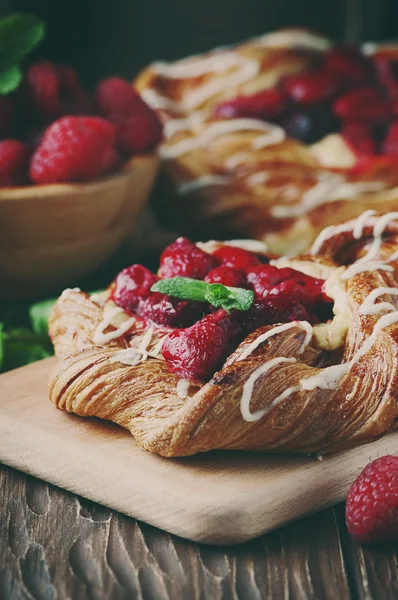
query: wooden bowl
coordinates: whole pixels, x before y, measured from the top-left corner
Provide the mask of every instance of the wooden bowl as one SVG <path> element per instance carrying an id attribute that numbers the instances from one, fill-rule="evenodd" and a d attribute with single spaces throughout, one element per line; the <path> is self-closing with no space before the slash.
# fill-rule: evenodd
<path id="1" fill-rule="evenodd" d="M 150 155 L 131 159 L 122 171 L 112 176 L 89 183 L 57 184 L 0 189 L 0 298 L 31 297 L 59 290 L 61 286 L 72 285 L 94 270 L 113 253 L 134 230 L 139 215 L 147 199 L 158 169 L 158 157 Z"/>

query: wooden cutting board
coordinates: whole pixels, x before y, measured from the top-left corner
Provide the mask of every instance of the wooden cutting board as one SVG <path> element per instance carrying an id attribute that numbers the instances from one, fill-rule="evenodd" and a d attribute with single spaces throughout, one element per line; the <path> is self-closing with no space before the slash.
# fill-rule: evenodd
<path id="1" fill-rule="evenodd" d="M 309 457 L 280 457 L 234 452 L 215 452 L 182 459 L 166 459 L 139 449 L 129 433 L 115 425 L 94 419 L 84 419 L 57 410 L 47 399 L 47 380 L 55 359 L 48 359 L 0 376 L 0 460 L 6 464 L 124 513 L 186 538 L 202 542 L 217 544 L 243 542 L 288 522 L 342 500 L 350 483 L 370 460 L 387 453 L 398 454 L 398 431 L 372 443 L 322 460 Z"/>

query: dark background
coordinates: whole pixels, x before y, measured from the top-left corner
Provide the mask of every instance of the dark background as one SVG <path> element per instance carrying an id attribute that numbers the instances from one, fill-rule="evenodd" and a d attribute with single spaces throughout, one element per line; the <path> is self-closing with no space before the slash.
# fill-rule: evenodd
<path id="1" fill-rule="evenodd" d="M 38 56 L 71 63 L 79 67 L 83 79 L 90 84 L 109 74 L 120 74 L 131 78 L 147 63 L 157 59 L 173 59 L 209 49 L 215 46 L 237 42 L 250 36 L 274 30 L 282 27 L 299 25 L 315 29 L 341 41 L 377 40 L 398 38 L 398 0 L 96 0 L 0 0 L 0 14 L 13 10 L 25 10 L 41 16 L 49 25 L 46 41 L 41 45 Z"/>

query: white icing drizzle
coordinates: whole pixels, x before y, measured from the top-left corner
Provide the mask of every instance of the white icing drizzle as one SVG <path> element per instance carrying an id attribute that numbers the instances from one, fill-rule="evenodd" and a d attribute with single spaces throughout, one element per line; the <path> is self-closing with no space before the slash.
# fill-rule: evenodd
<path id="1" fill-rule="evenodd" d="M 375 215 L 377 211 L 370 209 L 363 212 L 356 220 L 355 224 L 353 228 L 353 235 L 354 239 L 358 239 L 357 240 L 361 238 L 363 234 L 363 230 L 366 225 L 366 224 L 370 217 Z"/>
<path id="2" fill-rule="evenodd" d="M 63 291 L 60 296 L 61 299 L 65 299 L 71 292 L 81 292 L 81 289 L 77 287 L 73 288 L 67 288 L 64 290 Z"/>
<path id="3" fill-rule="evenodd" d="M 378 270 L 389 272 L 393 272 L 393 267 L 382 262 L 377 261 L 365 262 L 361 262 L 357 261 L 351 265 L 346 270 L 341 276 L 341 280 L 346 280 L 350 279 L 359 274 L 363 272 L 372 272 Z"/>
<path id="4" fill-rule="evenodd" d="M 291 205 L 277 205 L 271 208 L 271 214 L 276 218 L 286 218 L 303 216 L 318 206 L 327 203 L 343 200 L 355 199 L 361 193 L 366 193 L 376 191 L 382 189 L 385 185 L 381 182 L 376 181 L 370 182 L 346 182 L 343 177 L 334 173 L 322 173 L 318 178 L 318 182 L 303 194 L 300 203 Z"/>
<path id="5" fill-rule="evenodd" d="M 369 56 L 373 55 L 378 49 L 380 45 L 376 43 L 371 41 L 370 41 L 363 43 L 360 47 L 361 51 L 364 55 Z"/>
<path id="6" fill-rule="evenodd" d="M 286 394 L 289 390 L 289 394 L 293 393 L 293 388 L 289 388 L 279 396 L 273 400 L 270 405 L 253 413 L 250 412 L 250 403 L 253 391 L 254 385 L 259 378 L 270 370 L 275 366 L 282 363 L 291 363 L 296 362 L 295 358 L 276 357 L 270 360 L 256 369 L 250 376 L 245 383 L 243 387 L 243 391 L 240 403 L 240 409 L 242 416 L 245 421 L 251 422 L 259 420 L 280 402 L 287 397 Z"/>
<path id="7" fill-rule="evenodd" d="M 263 241 L 250 239 L 234 239 L 232 240 L 228 240 L 221 242 L 214 240 L 210 240 L 206 242 L 196 242 L 196 245 L 201 249 L 207 252 L 212 253 L 215 249 L 221 245 L 225 245 L 240 248 L 256 253 L 263 253 L 267 251 L 267 245 Z"/>
<path id="8" fill-rule="evenodd" d="M 177 394 L 179 398 L 183 399 L 187 398 L 189 389 L 191 384 L 189 380 L 181 379 L 180 379 L 177 384 L 176 391 L 177 389 Z"/>
<path id="9" fill-rule="evenodd" d="M 240 165 L 250 161 L 252 157 L 252 155 L 248 152 L 238 152 L 229 157 L 225 162 L 227 169 L 234 169 Z"/>
<path id="10" fill-rule="evenodd" d="M 144 100 L 152 109 L 157 110 L 167 110 L 179 113 L 182 109 L 179 103 L 172 100 L 158 93 L 153 89 L 148 88 L 140 92 L 141 96 Z"/>
<path id="11" fill-rule="evenodd" d="M 224 185 L 228 184 L 229 180 L 229 176 L 213 175 L 205 175 L 194 180 L 182 183 L 177 188 L 178 194 L 188 194 L 203 188 L 216 185 Z"/>
<path id="12" fill-rule="evenodd" d="M 312 333 L 313 329 L 310 323 L 306 321 L 294 321 L 290 323 L 286 323 L 275 327 L 261 335 L 256 338 L 242 353 L 237 360 L 240 361 L 245 359 L 262 343 L 268 339 L 282 332 L 290 329 L 296 327 L 300 327 L 307 333 L 298 351 L 298 354 L 302 354 L 310 342 L 312 337 Z"/>
<path id="13" fill-rule="evenodd" d="M 93 337 L 93 343 L 100 345 L 108 343 L 108 342 L 121 336 L 129 330 L 136 322 L 136 318 L 132 317 L 123 322 L 119 327 L 108 333 L 104 333 L 105 329 L 110 325 L 114 317 L 119 314 L 124 313 L 123 309 L 119 307 L 112 307 L 104 317 L 97 327 Z"/>
<path id="14" fill-rule="evenodd" d="M 267 133 L 256 138 L 252 143 L 252 147 L 255 149 L 261 149 L 268 146 L 278 144 L 282 142 L 286 139 L 286 134 L 284 130 L 280 127 L 270 124 L 270 131 Z"/>
<path id="15" fill-rule="evenodd" d="M 247 182 L 252 186 L 265 184 L 268 181 L 270 177 L 270 173 L 267 171 L 262 171 L 254 173 L 247 177 Z"/>
<path id="16" fill-rule="evenodd" d="M 128 348 L 119 351 L 114 354 L 110 360 L 113 362 L 119 362 L 125 365 L 131 366 L 135 366 L 144 360 L 143 354 L 136 348 Z"/>
<path id="17" fill-rule="evenodd" d="M 331 42 L 323 36 L 302 30 L 285 30 L 269 33 L 255 39 L 255 41 L 265 47 L 306 49 L 323 52 L 328 50 L 331 46 Z"/>
<path id="18" fill-rule="evenodd" d="M 228 135 L 237 131 L 260 131 L 269 134 L 277 126 L 258 119 L 244 118 L 234 119 L 216 122 L 209 125 L 200 137 L 201 143 L 202 146 L 206 146 L 215 139 L 224 135 Z"/>
<path id="19" fill-rule="evenodd" d="M 104 307 L 106 302 L 106 298 L 100 294 L 95 293 L 90 296 L 90 300 L 96 304 L 101 308 L 103 308 Z"/>
<path id="20" fill-rule="evenodd" d="M 378 287 L 371 292 L 366 298 L 359 309 L 359 313 L 365 315 L 373 315 L 387 310 L 391 312 L 396 310 L 396 306 L 389 302 L 381 302 L 375 305 L 375 300 L 381 296 L 386 294 L 391 295 L 398 296 L 398 288 L 382 287 Z"/>
<path id="21" fill-rule="evenodd" d="M 200 147 L 198 138 L 194 137 L 190 137 L 180 141 L 170 146 L 163 145 L 159 148 L 159 152 L 161 157 L 166 160 L 172 159 L 192 151 L 196 150 Z"/>

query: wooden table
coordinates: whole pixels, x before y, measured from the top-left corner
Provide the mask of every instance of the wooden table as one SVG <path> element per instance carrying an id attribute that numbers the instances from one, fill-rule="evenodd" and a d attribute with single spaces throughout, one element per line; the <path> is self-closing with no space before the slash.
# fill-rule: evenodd
<path id="1" fill-rule="evenodd" d="M 0 466 L 0 600 L 169 600 L 253 600 L 280 599 L 297 600 L 398 599 L 398 581 L 397 546 L 374 548 L 359 547 L 348 535 L 344 522 L 344 506 L 340 505 L 245 544 L 233 547 L 211 547 L 188 542 L 100 506 L 4 466 Z"/>

